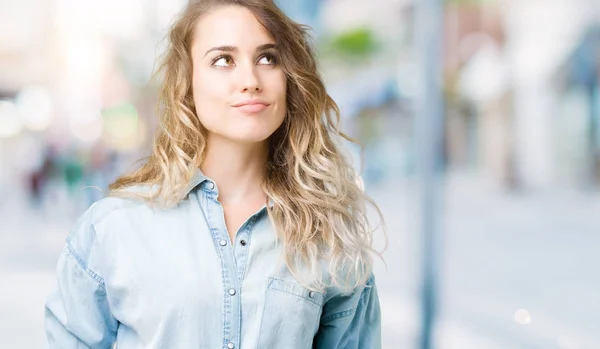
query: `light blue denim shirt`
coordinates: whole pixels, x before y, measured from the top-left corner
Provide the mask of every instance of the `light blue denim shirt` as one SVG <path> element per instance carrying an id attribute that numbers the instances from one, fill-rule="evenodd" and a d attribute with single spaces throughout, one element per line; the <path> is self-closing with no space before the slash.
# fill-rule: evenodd
<path id="1" fill-rule="evenodd" d="M 344 295 L 331 286 L 325 293 L 310 291 L 295 280 L 280 259 L 282 250 L 267 214 L 266 206 L 247 219 L 237 232 L 233 243 L 227 232 L 215 182 L 198 171 L 190 186 L 188 197 L 175 208 L 163 210 L 153 209 L 139 201 L 120 198 L 105 198 L 93 204 L 80 218 L 69 235 L 57 264 L 57 288 L 47 299 L 45 316 L 46 332 L 50 348 L 111 348 L 115 343 L 119 349 L 148 348 L 251 349 L 255 348 L 294 349 L 321 348 L 325 349 L 346 348 L 374 349 L 381 348 L 380 309 L 374 277 L 350 295 Z"/>

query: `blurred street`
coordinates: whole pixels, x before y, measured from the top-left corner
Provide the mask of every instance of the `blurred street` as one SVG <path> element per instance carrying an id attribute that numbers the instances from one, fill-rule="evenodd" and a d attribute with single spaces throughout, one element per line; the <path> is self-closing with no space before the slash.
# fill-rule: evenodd
<path id="1" fill-rule="evenodd" d="M 511 195 L 500 191 L 488 182 L 466 174 L 453 174 L 448 178 L 445 199 L 443 252 L 440 289 L 442 313 L 436 338 L 439 348 L 456 349 L 568 348 L 595 349 L 600 347 L 600 335 L 597 330 L 600 319 L 600 278 L 596 269 L 600 262 L 599 246 L 600 208 L 600 195 L 568 192 L 536 193 Z M 0 307 L 7 316 L 0 317 L 0 337 L 7 348 L 39 348 L 44 346 L 43 307 L 45 298 L 54 286 L 54 266 L 72 222 L 67 218 L 38 217 L 21 201 L 11 195 L 15 200 L 3 201 L 3 219 L 0 228 Z M 383 328 L 384 348 L 413 348 L 419 316 L 416 294 L 418 241 L 413 228 L 413 182 L 406 180 L 383 183 L 372 189 L 372 193 L 381 205 L 389 227 L 389 248 L 385 256 L 388 269 L 378 262 L 377 277 L 383 311 Z M 520 309 L 527 310 L 529 318 L 515 320 L 515 313 Z"/>
<path id="2" fill-rule="evenodd" d="M 389 244 L 384 263 L 377 261 L 376 274 L 383 316 L 384 349 L 600 349 L 600 142 L 600 0 L 425 0 L 274 0 L 293 20 L 309 25 L 319 69 L 328 92 L 340 107 L 340 129 L 364 145 L 363 149 L 345 142 L 367 189 L 382 209 L 389 231 Z M 55 285 L 55 265 L 66 237 L 78 216 L 119 176 L 139 167 L 151 148 L 159 114 L 155 107 L 162 82 L 150 79 L 166 46 L 165 34 L 188 0 L 105 0 L 97 3 L 74 0 L 24 0 L 0 3 L 0 152 L 0 348 L 45 348 L 44 301 Z M 421 345 L 422 323 L 432 319 L 433 346 Z M 420 297 L 431 289 L 438 296 L 429 298 L 436 312 L 425 311 Z M 424 187 L 434 189 L 427 199 L 439 197 L 441 202 L 418 200 Z M 440 175 L 445 179 L 439 193 L 431 184 Z M 427 186 L 419 186 L 419 179 L 428 179 Z M 425 278 L 429 288 L 420 287 Z"/>

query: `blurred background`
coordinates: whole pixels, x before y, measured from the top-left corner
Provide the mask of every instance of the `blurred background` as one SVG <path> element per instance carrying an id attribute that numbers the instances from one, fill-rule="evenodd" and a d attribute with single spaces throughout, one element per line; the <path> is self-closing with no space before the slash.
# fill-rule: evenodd
<path id="1" fill-rule="evenodd" d="M 422 338 L 429 333 L 433 349 L 535 348 L 600 349 L 600 33 L 600 0 L 445 0 L 421 17 L 420 7 L 434 0 L 279 0 L 279 4 L 294 20 L 311 25 L 321 70 L 331 94 L 341 107 L 343 129 L 364 144 L 363 161 L 357 160 L 367 190 L 380 205 L 388 224 L 389 246 L 376 270 L 381 301 L 384 348 L 424 348 Z M 156 119 L 154 108 L 157 87 L 149 81 L 167 29 L 187 0 L 0 0 L 0 315 L 0 341 L 9 348 L 35 348 L 44 347 L 43 301 L 55 286 L 55 262 L 75 219 L 94 201 L 104 196 L 108 184 L 119 174 L 140 165 L 135 161 L 148 154 Z M 431 175 L 425 179 L 419 163 L 433 156 Z M 423 119 L 423 110 L 437 110 L 438 118 Z M 362 151 L 352 145 L 351 152 L 359 160 Z M 422 199 L 428 187 L 434 194 L 431 199 Z M 431 138 L 417 138 L 424 127 Z M 440 72 L 427 82 L 428 71 Z M 421 149 L 429 141 L 433 152 Z"/>

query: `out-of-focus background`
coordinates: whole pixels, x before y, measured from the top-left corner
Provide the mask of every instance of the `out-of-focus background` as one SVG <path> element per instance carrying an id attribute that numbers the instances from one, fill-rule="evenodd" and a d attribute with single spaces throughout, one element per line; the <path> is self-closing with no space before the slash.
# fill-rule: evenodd
<path id="1" fill-rule="evenodd" d="M 600 0 L 446 0 L 430 24 L 417 15 L 420 4 L 428 0 L 279 0 L 279 4 L 293 19 L 311 25 L 323 76 L 331 94 L 341 106 L 343 129 L 365 144 L 363 176 L 367 190 L 378 201 L 388 222 L 389 247 L 385 255 L 387 269 L 380 262 L 376 269 L 382 308 L 384 348 L 418 348 L 423 331 L 424 314 L 433 315 L 433 347 L 443 349 L 527 348 L 600 349 L 600 55 Z M 156 86 L 148 83 L 167 28 L 187 0 L 1 0 L 0 9 L 0 343 L 6 348 L 37 348 L 45 346 L 43 311 L 45 298 L 55 286 L 54 265 L 73 222 L 94 200 L 101 198 L 108 184 L 120 173 L 135 168 L 135 161 L 148 153 L 153 127 Z M 436 208 L 431 210 L 435 233 L 423 235 L 423 206 L 418 203 L 422 151 L 417 140 L 418 101 L 428 103 L 422 91 L 424 64 L 438 64 L 442 78 L 441 123 L 442 134 Z M 422 300 L 423 261 L 433 257 L 435 311 L 423 313 Z M 424 57 L 422 48 L 439 42 L 423 42 L 422 30 L 440 28 L 439 43 L 444 46 L 439 57 Z M 423 255 L 424 237 L 435 239 L 435 255 Z"/>

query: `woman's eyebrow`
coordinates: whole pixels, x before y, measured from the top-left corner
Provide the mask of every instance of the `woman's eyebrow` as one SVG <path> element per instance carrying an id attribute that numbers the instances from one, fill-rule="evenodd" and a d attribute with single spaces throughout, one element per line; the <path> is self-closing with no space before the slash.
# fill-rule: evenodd
<path id="1" fill-rule="evenodd" d="M 239 49 L 235 46 L 217 46 L 219 47 L 214 47 L 206 51 L 204 57 L 209 53 L 213 51 L 217 51 L 234 52 L 238 50 Z M 266 43 L 268 44 L 263 44 L 258 46 L 255 51 L 262 51 L 270 49 L 274 49 L 277 47 L 276 44 L 272 43 Z"/>
<path id="2" fill-rule="evenodd" d="M 267 43 L 269 44 L 264 44 L 257 47 L 256 51 L 262 51 L 270 49 L 275 49 L 277 48 L 276 44 L 272 43 Z"/>

